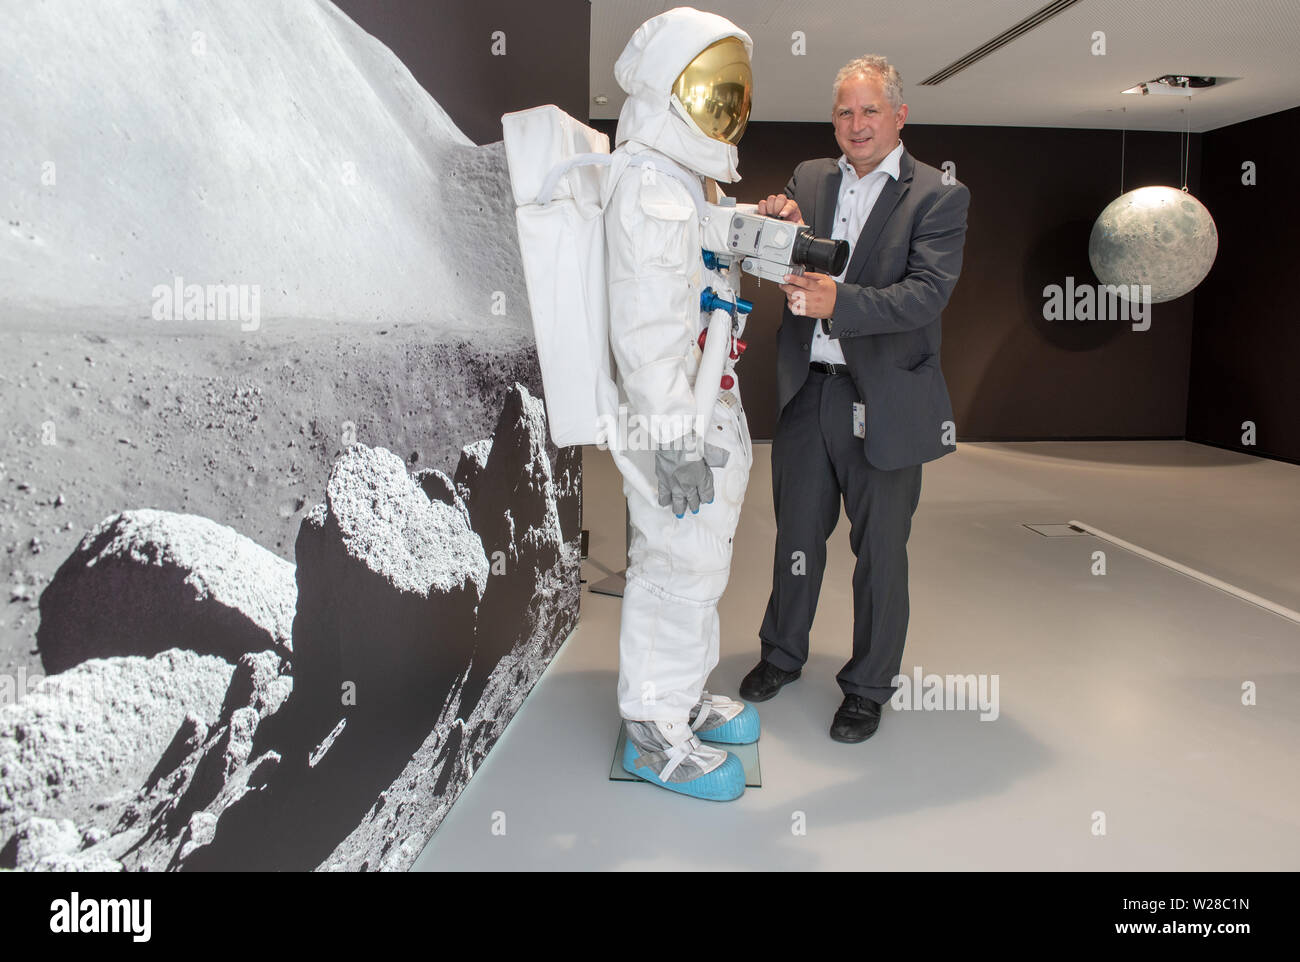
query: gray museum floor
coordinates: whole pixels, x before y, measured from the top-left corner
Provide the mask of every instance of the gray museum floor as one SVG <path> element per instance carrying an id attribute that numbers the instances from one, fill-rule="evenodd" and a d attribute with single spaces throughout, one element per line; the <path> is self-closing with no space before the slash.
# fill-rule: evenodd
<path id="1" fill-rule="evenodd" d="M 1079 521 L 1290 609 L 1300 609 L 1300 467 L 1176 441 L 971 444 L 927 467 L 910 543 L 911 619 L 902 672 L 996 678 L 997 717 L 982 721 L 980 710 L 886 710 L 878 734 L 858 746 L 830 741 L 826 731 L 841 696 L 833 677 L 850 652 L 852 558 L 845 519 L 834 532 L 809 661 L 800 680 L 760 707 L 762 786 L 727 804 L 694 800 L 643 784 L 608 780 L 619 723 L 614 697 L 620 601 L 583 590 L 581 622 L 419 858 L 416 869 L 658 869 L 869 870 L 876 869 L 1297 870 L 1300 853 L 1300 624 L 1091 535 L 1045 537 L 1023 524 Z M 730 696 L 757 659 L 757 634 L 770 586 L 773 542 L 769 445 L 758 445 L 721 616 L 722 656 L 709 687 Z M 624 563 L 624 508 L 617 474 L 606 452 L 585 450 L 584 524 L 591 532 L 587 581 L 598 581 Z M 1105 575 L 1092 574 L 1097 550 L 1105 552 Z M 1255 704 L 1243 705 L 1243 686 L 1254 690 Z"/>

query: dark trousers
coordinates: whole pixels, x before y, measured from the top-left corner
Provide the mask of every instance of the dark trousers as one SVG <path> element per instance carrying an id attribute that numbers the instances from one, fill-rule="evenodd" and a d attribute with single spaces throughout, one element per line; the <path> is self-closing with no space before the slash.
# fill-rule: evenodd
<path id="1" fill-rule="evenodd" d="M 772 448 L 772 475 L 777 531 L 772 592 L 760 632 L 762 657 L 786 672 L 801 668 L 808 658 L 810 630 L 816 610 L 826 559 L 826 542 L 839 520 L 841 497 L 850 523 L 850 543 L 856 559 L 853 580 L 854 610 L 853 655 L 836 676 L 842 690 L 882 704 L 892 696 L 895 676 L 899 673 L 909 614 L 906 545 L 921 486 L 921 464 L 891 471 L 875 470 L 866 459 L 863 440 L 853 435 L 853 404 L 861 400 L 850 376 L 810 372 L 807 382 L 786 406 L 779 419 Z"/>

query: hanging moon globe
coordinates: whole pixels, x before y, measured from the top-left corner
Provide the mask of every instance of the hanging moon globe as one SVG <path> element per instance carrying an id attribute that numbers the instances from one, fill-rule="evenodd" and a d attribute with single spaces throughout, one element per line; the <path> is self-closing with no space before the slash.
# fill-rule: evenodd
<path id="1" fill-rule="evenodd" d="M 1130 293 L 1129 285 L 1150 285 L 1152 304 L 1172 300 L 1192 290 L 1205 278 L 1213 264 L 1217 251 L 1217 231 L 1213 218 L 1203 204 L 1189 193 L 1172 187 L 1150 186 L 1126 192 L 1106 206 L 1091 229 L 1088 251 L 1093 270 L 1102 283 L 1118 287 L 1122 297 Z"/>

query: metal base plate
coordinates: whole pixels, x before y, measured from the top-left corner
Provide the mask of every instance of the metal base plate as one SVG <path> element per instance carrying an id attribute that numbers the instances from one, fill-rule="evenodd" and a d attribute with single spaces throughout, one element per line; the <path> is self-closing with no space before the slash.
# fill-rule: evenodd
<path id="1" fill-rule="evenodd" d="M 599 594 L 621 598 L 624 593 L 626 582 L 623 571 L 618 573 L 610 575 L 598 582 L 590 583 L 589 591 Z"/>
<path id="2" fill-rule="evenodd" d="M 1023 526 L 1045 537 L 1067 537 L 1088 536 L 1089 533 L 1068 523 L 1023 523 Z"/>

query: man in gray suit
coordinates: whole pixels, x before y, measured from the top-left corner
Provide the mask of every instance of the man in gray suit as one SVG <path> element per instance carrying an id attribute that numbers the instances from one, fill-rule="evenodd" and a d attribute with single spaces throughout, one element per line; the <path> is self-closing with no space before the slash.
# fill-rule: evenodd
<path id="1" fill-rule="evenodd" d="M 852 255 L 839 278 L 814 272 L 785 278 L 786 307 L 778 335 L 778 393 L 780 414 L 771 453 L 777 532 L 772 593 L 760 632 L 762 660 L 743 680 L 739 694 L 749 701 L 765 701 L 798 677 L 809 653 L 809 638 L 825 564 L 827 539 L 838 521 L 841 497 L 851 525 L 850 542 L 855 555 L 853 655 L 836 676 L 845 697 L 830 726 L 832 739 L 859 743 L 874 734 L 900 668 L 909 612 L 906 544 L 920 491 L 921 465 L 956 448 L 951 406 L 939 359 L 941 315 L 960 273 L 969 195 L 967 187 L 909 155 L 899 139 L 907 114 L 898 73 L 883 57 L 862 57 L 847 64 L 835 79 L 832 118 L 842 157 L 801 162 L 784 191 L 761 202 L 758 211 L 802 223 L 805 210 L 815 235 L 849 241 Z"/>

